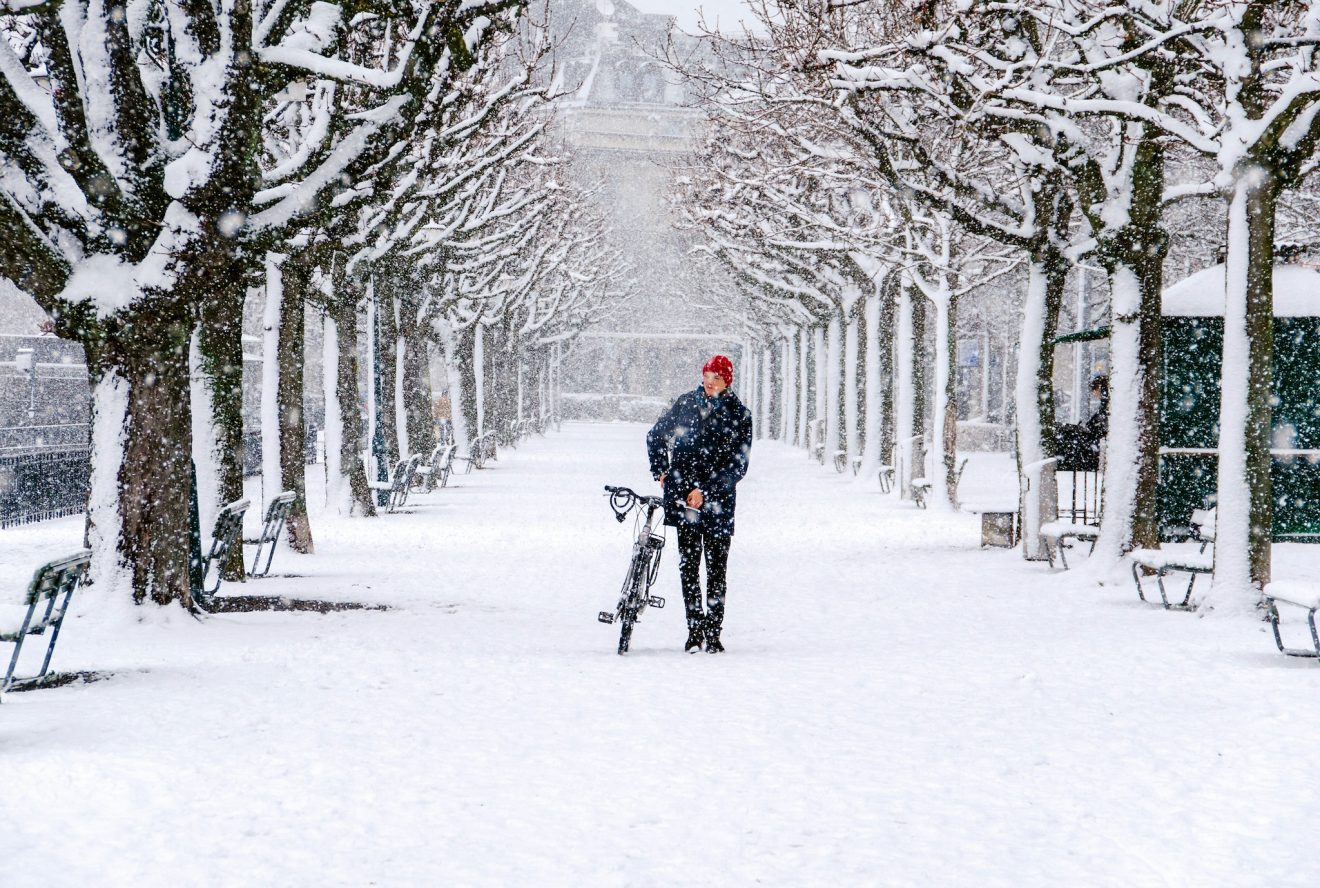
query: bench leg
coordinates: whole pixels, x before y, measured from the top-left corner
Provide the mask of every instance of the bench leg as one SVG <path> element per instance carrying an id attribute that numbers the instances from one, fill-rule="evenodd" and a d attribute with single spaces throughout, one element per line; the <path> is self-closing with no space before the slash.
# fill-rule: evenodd
<path id="1" fill-rule="evenodd" d="M 7 691 L 13 683 L 13 675 L 18 662 L 23 642 L 27 635 L 37 603 L 33 601 L 30 605 L 21 627 L 14 641 L 14 650 L 3 682 L 0 686 L 0 691 Z"/>
<path id="2" fill-rule="evenodd" d="M 1141 580 L 1140 570 L 1140 566 L 1134 562 L 1132 566 L 1132 570 L 1135 583 L 1139 598 L 1142 602 L 1147 602 Z"/>
<path id="3" fill-rule="evenodd" d="M 71 597 L 74 590 L 72 586 L 65 593 L 63 602 L 60 608 L 59 616 L 51 625 L 51 635 L 40 671 L 37 676 L 38 681 L 46 676 L 62 625 L 63 620 L 66 616 Z M 54 601 L 54 596 L 52 596 L 52 604 Z"/>
<path id="4" fill-rule="evenodd" d="M 1167 596 L 1164 584 L 1163 579 L 1168 573 L 1163 567 L 1156 571 L 1157 582 L 1162 603 L 1165 609 L 1188 609 L 1189 603 L 1197 576 L 1197 572 L 1191 572 L 1190 579 L 1184 598 L 1181 603 L 1175 605 L 1171 604 Z"/>
<path id="5" fill-rule="evenodd" d="M 1267 599 L 1268 603 L 1267 615 L 1272 627 L 1274 636 L 1278 650 L 1287 656 L 1304 658 L 1320 659 L 1320 634 L 1317 630 L 1315 615 L 1317 608 L 1308 608 L 1307 621 L 1312 643 L 1313 650 L 1297 649 L 1287 647 L 1282 640 L 1280 625 L 1280 616 L 1276 602 L 1272 599 Z"/>

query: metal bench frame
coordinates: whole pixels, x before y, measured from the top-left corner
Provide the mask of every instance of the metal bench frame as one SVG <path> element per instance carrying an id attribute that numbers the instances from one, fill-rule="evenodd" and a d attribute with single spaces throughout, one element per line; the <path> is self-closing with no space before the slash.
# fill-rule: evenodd
<path id="1" fill-rule="evenodd" d="M 265 577 L 269 573 L 280 534 L 284 528 L 289 514 L 296 499 L 296 494 L 292 491 L 283 491 L 269 502 L 261 534 L 257 541 L 257 548 L 249 575 L 253 577 Z M 263 550 L 266 549 L 267 556 L 265 566 L 258 570 Z"/>
<path id="2" fill-rule="evenodd" d="M 1271 624 L 1278 650 L 1287 656 L 1316 659 L 1320 659 L 1320 635 L 1317 631 L 1316 620 L 1316 612 L 1320 607 L 1320 602 L 1307 604 L 1278 596 L 1265 595 L 1265 600 L 1268 618 Z M 1307 610 L 1307 621 L 1313 650 L 1285 647 L 1281 634 L 1279 612 L 1277 606 L 1279 602 Z"/>
<path id="3" fill-rule="evenodd" d="M 391 474 L 389 482 L 368 481 L 368 487 L 375 491 L 387 491 L 386 511 L 391 514 L 402 507 L 406 502 L 412 486 L 416 469 L 421 457 L 415 455 L 397 461 Z"/>
<path id="4" fill-rule="evenodd" d="M 217 593 L 223 580 L 223 565 L 236 545 L 241 547 L 241 534 L 245 514 L 251 504 L 245 499 L 226 504 L 217 514 L 213 530 L 211 547 L 202 564 L 202 586 L 197 595 L 203 602 Z M 210 571 L 213 564 L 217 565 L 214 586 L 208 589 L 206 583 L 206 576 Z"/>
<path id="5" fill-rule="evenodd" d="M 1190 603 L 1197 576 L 1213 574 L 1213 558 L 1210 565 L 1194 563 L 1172 561 L 1157 565 L 1143 562 L 1139 557 L 1134 555 L 1132 566 L 1133 575 L 1139 598 L 1144 602 L 1148 602 L 1141 580 L 1141 570 L 1150 570 L 1154 572 L 1162 606 L 1167 610 L 1190 610 L 1194 608 Z M 1163 580 L 1166 575 L 1176 572 L 1190 574 L 1188 585 L 1182 601 L 1176 604 L 1170 603 Z M 1214 541 L 1214 529 L 1212 525 L 1208 536 L 1194 514 L 1190 523 L 1191 539 L 1200 543 L 1199 552 L 1203 554 Z M 1209 510 L 1205 513 L 1211 516 L 1215 515 L 1215 510 Z"/>
<path id="6" fill-rule="evenodd" d="M 416 473 L 425 476 L 425 491 L 429 492 L 438 487 L 442 488 L 446 487 L 450 476 L 456 447 L 451 443 L 440 443 L 432 451 L 431 458 L 426 466 L 418 466 Z"/>
<path id="7" fill-rule="evenodd" d="M 1054 554 L 1056 550 L 1063 570 L 1070 569 L 1066 559 L 1066 550 L 1072 547 L 1064 541 L 1072 539 L 1090 543 L 1090 552 L 1093 553 L 1099 537 L 1099 526 L 1079 523 L 1055 535 L 1042 532 L 1042 536 L 1053 540 L 1054 545 L 1044 545 L 1049 566 L 1054 568 Z"/>
<path id="8" fill-rule="evenodd" d="M 12 687 L 23 687 L 40 684 L 46 676 L 73 591 L 84 581 L 90 564 L 91 550 L 83 550 L 75 554 L 49 562 L 37 570 L 30 584 L 26 597 L 27 611 L 21 628 L 14 632 L 0 634 L 0 641 L 12 642 L 14 649 L 0 691 L 7 691 Z M 49 640 L 40 671 L 34 676 L 16 679 L 14 675 L 24 641 L 29 635 L 42 635 L 50 628 Z M 42 601 L 47 602 L 40 618 L 34 621 L 37 608 Z"/>

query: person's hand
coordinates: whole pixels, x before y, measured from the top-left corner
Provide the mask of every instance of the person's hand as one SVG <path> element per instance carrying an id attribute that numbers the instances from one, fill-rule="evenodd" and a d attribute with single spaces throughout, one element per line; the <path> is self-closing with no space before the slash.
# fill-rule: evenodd
<path id="1" fill-rule="evenodd" d="M 696 509 L 700 509 L 704 501 L 704 495 L 700 489 L 694 489 L 687 495 L 687 503 L 689 507 Z"/>
<path id="2" fill-rule="evenodd" d="M 663 488 L 666 476 L 668 475 L 663 474 L 658 477 L 658 482 L 661 486 Z"/>

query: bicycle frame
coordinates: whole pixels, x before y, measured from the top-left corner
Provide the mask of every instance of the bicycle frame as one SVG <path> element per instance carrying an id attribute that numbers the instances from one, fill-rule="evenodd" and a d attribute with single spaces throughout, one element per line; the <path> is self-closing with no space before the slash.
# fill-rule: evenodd
<path id="1" fill-rule="evenodd" d="M 664 508 L 660 497 L 644 497 L 626 488 L 606 487 L 611 496 L 611 507 L 620 523 L 637 507 L 645 508 L 645 514 L 633 542 L 631 560 L 614 614 L 603 611 L 598 614 L 599 622 L 612 623 L 617 619 L 622 623 L 618 653 L 623 654 L 628 650 L 633 625 L 647 606 L 662 608 L 665 603 L 663 598 L 650 595 L 650 590 L 657 576 L 661 554 L 665 541 L 663 535 L 654 533 L 655 515 Z"/>

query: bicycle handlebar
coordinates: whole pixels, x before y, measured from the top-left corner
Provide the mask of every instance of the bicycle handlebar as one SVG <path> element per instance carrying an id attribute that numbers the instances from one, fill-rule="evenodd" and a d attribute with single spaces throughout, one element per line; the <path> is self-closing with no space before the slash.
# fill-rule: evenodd
<path id="1" fill-rule="evenodd" d="M 663 508 L 663 498 L 656 496 L 645 496 L 625 487 L 605 485 L 604 490 L 610 494 L 610 505 L 618 521 L 622 522 L 635 505 L 640 504 L 657 509 Z"/>

